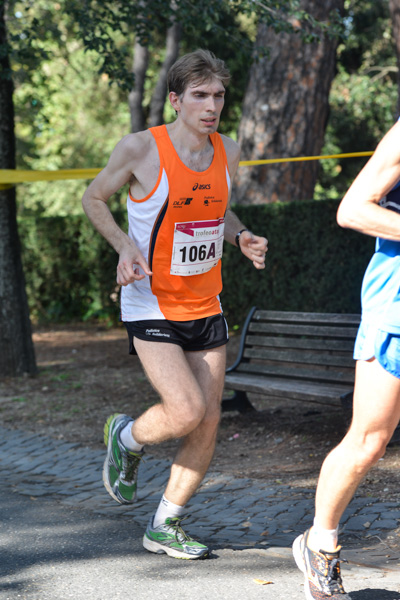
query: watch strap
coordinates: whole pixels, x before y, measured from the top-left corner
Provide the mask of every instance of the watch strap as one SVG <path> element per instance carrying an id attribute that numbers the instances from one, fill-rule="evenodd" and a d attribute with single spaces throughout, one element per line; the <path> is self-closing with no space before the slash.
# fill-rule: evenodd
<path id="1" fill-rule="evenodd" d="M 238 248 L 240 248 L 240 244 L 239 242 L 240 236 L 243 232 L 248 231 L 249 231 L 248 228 L 243 228 L 236 234 L 235 239 L 235 243 Z"/>

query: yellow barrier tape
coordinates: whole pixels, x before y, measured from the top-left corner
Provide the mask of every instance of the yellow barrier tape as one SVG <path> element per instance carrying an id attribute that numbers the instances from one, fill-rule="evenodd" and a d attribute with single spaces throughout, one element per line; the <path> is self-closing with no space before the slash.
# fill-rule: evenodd
<path id="1" fill-rule="evenodd" d="M 85 169 L 74 169 L 39 171 L 25 170 L 0 170 L 0 190 L 10 188 L 13 184 L 25 182 L 42 181 L 67 180 L 78 179 L 92 179 L 102 170 L 99 168 L 87 168 Z M 304 157 L 282 158 L 268 159 L 245 161 L 240 161 L 238 166 L 253 166 L 267 164 L 316 160 L 336 158 L 344 158 L 368 156 L 373 155 L 372 151 L 359 152 L 340 154 L 324 155 Z"/>
<path id="2" fill-rule="evenodd" d="M 314 156 L 304 157 L 282 158 L 272 159 L 267 159 L 248 161 L 243 161 L 239 162 L 239 166 L 250 166 L 257 165 L 278 163 L 289 162 L 296 162 L 305 161 L 326 159 L 337 158 L 344 158 L 355 157 L 370 156 L 374 153 L 371 151 L 367 151 L 363 152 L 359 152 L 339 154 L 325 155 Z"/>
<path id="3" fill-rule="evenodd" d="M 53 170 L 43 171 L 21 170 L 0 170 L 0 183 L 4 183 L 11 184 L 24 182 L 41 181 L 77 179 L 92 179 L 102 170 L 99 168 L 87 168 L 85 169 L 77 169 Z"/>
<path id="4" fill-rule="evenodd" d="M 25 182 L 42 181 L 67 180 L 78 179 L 92 179 L 102 170 L 99 168 L 87 168 L 85 169 L 73 169 L 41 171 L 23 170 L 0 170 L 0 190 L 10 188 L 13 184 Z"/>

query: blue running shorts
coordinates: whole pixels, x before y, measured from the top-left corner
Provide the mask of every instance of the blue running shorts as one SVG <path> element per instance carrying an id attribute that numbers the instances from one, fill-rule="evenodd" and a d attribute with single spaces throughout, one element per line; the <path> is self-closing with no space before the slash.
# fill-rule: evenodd
<path id="1" fill-rule="evenodd" d="M 400 379 L 400 335 L 393 334 L 379 329 L 371 325 L 361 322 L 355 342 L 354 355 L 354 360 L 368 360 L 374 357 L 378 360 L 379 364 L 388 372 L 394 376 Z"/>

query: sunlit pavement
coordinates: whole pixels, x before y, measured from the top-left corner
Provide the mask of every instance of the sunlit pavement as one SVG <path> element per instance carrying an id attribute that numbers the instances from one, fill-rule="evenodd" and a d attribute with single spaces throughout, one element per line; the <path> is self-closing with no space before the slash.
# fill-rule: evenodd
<path id="1" fill-rule="evenodd" d="M 103 486 L 101 472 L 105 453 L 63 441 L 0 427 L 1 512 L 2 516 L 0 598 L 52 598 L 99 599 L 127 597 L 124 581 L 134 582 L 135 592 L 131 595 L 137 600 L 152 598 L 192 598 L 194 584 L 197 595 L 204 587 L 204 594 L 219 598 L 303 598 L 302 574 L 295 567 L 290 548 L 294 538 L 312 524 L 314 490 L 278 485 L 270 486 L 259 480 L 242 479 L 211 472 L 188 506 L 189 517 L 185 525 L 189 533 L 213 549 L 212 560 L 198 562 L 180 561 L 147 553 L 141 546 L 141 539 L 149 517 L 157 506 L 169 474 L 169 462 L 146 455 L 139 472 L 139 498 L 134 506 L 118 506 L 108 495 Z M 380 502 L 378 498 L 356 496 L 345 514 L 341 542 L 352 541 L 343 554 L 350 562 L 343 566 L 346 587 L 354 600 L 400 600 L 400 559 L 393 533 L 400 523 L 400 508 L 397 503 Z M 88 581 L 83 587 L 78 584 L 82 577 Z M 58 596 L 53 586 L 60 581 Z"/>

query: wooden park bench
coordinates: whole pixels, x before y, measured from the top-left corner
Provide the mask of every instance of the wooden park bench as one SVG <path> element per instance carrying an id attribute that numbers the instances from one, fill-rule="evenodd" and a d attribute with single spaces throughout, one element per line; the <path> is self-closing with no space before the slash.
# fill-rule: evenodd
<path id="1" fill-rule="evenodd" d="M 300 312 L 270 311 L 252 307 L 248 315 L 243 328 L 237 360 L 226 371 L 225 388 L 234 391 L 232 398 L 223 399 L 222 410 L 237 410 L 241 412 L 255 410 L 248 398 L 247 394 L 251 392 L 277 398 L 320 403 L 331 405 L 342 405 L 345 398 L 351 405 L 354 382 L 355 362 L 352 357 L 355 338 L 360 320 L 360 316 L 356 314 L 308 313 Z"/>

